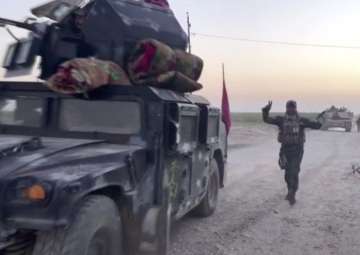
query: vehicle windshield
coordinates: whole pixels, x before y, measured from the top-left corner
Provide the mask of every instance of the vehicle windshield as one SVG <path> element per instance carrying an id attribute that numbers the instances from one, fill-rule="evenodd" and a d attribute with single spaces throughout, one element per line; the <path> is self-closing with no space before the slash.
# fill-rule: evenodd
<path id="1" fill-rule="evenodd" d="M 34 98 L 20 98 L 16 99 L 0 98 L 0 125 L 22 126 L 29 127 L 41 127 L 43 118 L 44 110 L 44 102 L 42 99 Z"/>
<path id="2" fill-rule="evenodd" d="M 73 99 L 64 99 L 61 104 L 60 117 L 60 128 L 65 131 L 82 132 L 94 132 L 116 134 L 130 135 L 139 133 L 141 129 L 141 108 L 139 103 L 127 101 L 89 101 Z"/>

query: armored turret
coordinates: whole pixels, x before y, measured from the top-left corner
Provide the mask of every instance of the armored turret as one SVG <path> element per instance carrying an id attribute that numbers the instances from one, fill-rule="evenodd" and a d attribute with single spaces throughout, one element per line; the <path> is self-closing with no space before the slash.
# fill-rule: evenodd
<path id="1" fill-rule="evenodd" d="M 103 60 L 108 60 L 123 65 L 127 57 L 138 41 L 149 38 L 158 40 L 176 49 L 186 50 L 187 44 L 186 34 L 170 9 L 142 1 L 128 0 L 94 0 L 90 1 L 74 0 L 55 0 L 33 9 L 32 13 L 38 18 L 47 18 L 46 29 L 34 30 L 33 27 L 44 27 L 44 23 L 35 22 L 30 24 L 6 20 L 0 20 L 0 25 L 11 25 L 20 27 L 31 31 L 29 38 L 22 40 L 10 45 L 3 65 L 9 72 L 20 69 L 31 68 L 37 55 L 41 57 L 41 78 L 46 79 L 53 74 L 61 63 L 70 59 L 81 57 L 96 57 Z"/>

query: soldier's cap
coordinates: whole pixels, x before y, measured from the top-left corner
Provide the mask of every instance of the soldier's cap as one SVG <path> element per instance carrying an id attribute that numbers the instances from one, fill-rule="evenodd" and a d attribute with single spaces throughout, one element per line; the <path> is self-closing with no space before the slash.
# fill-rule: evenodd
<path id="1" fill-rule="evenodd" d="M 286 108 L 297 108 L 297 102 L 294 100 L 289 100 L 286 104 Z"/>

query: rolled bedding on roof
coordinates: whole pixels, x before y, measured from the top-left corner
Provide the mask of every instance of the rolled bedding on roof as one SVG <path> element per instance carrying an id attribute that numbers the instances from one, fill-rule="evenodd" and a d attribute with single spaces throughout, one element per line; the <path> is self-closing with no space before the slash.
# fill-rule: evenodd
<path id="1" fill-rule="evenodd" d="M 47 80 L 46 85 L 51 89 L 57 92 L 65 94 L 76 94 L 85 93 L 105 85 L 131 85 L 128 77 L 125 71 L 118 65 L 109 61 L 105 61 L 93 58 L 77 58 L 63 63 L 59 67 L 56 73 Z"/>
<path id="2" fill-rule="evenodd" d="M 200 78 L 203 68 L 203 63 L 202 59 L 196 56 L 180 50 L 174 50 L 165 44 L 156 40 L 148 39 L 138 43 L 128 60 L 128 71 L 131 81 L 136 85 L 143 85 L 159 87 L 175 90 L 179 92 L 192 92 L 203 87 L 196 81 Z M 186 85 L 180 88 L 179 80 L 186 82 Z M 172 82 L 176 82 L 177 84 L 173 86 Z"/>

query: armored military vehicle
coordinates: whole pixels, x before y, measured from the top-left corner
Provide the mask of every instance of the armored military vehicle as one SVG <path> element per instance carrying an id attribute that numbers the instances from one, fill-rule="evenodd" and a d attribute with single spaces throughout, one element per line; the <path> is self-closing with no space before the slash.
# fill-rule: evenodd
<path id="1" fill-rule="evenodd" d="M 334 106 L 332 106 L 332 107 L 323 112 L 318 116 L 318 120 L 322 123 L 322 130 L 327 130 L 331 128 L 342 128 L 346 130 L 346 132 L 351 132 L 353 123 L 354 115 L 354 114 L 347 109 L 343 107 L 344 108 L 338 108 Z"/>
<path id="2" fill-rule="evenodd" d="M 219 109 L 212 107 L 204 97 L 149 87 L 123 86 L 105 86 L 84 95 L 70 96 L 53 92 L 41 83 L 1 81 L 0 103 L 0 253 L 6 255 L 99 255 L 144 254 L 163 255 L 167 252 L 171 222 L 190 212 L 195 215 L 205 217 L 212 215 L 216 209 L 219 189 L 224 186 L 227 145 Z M 109 0 L 86 1 L 86 5 L 80 5 L 83 1 L 64 1 L 53 2 L 33 10 L 34 15 L 50 17 L 51 22 L 46 24 L 34 22 L 21 23 L 2 19 L 0 24 L 15 25 L 32 31 L 28 39 L 19 41 L 9 47 L 4 63 L 9 75 L 30 68 L 38 55 L 42 58 L 41 77 L 45 78 L 52 74 L 60 62 L 83 55 L 95 54 L 99 57 L 121 63 L 126 56 L 126 48 L 142 37 L 155 37 L 174 47 L 185 48 L 186 44 L 180 27 L 170 10 L 149 6 L 141 1 Z M 73 28 L 79 21 L 84 27 L 80 30 Z M 134 27 L 138 32 L 132 33 Z"/>
<path id="3" fill-rule="evenodd" d="M 171 221 L 178 219 L 191 211 L 198 216 L 210 216 L 216 208 L 219 188 L 224 185 L 226 148 L 223 144 L 225 138 L 220 136 L 222 127 L 219 110 L 210 106 L 204 98 L 192 95 L 182 95 L 171 91 L 148 88 L 113 86 L 104 87 L 89 94 L 89 98 L 76 98 L 55 93 L 49 90 L 41 84 L 0 82 L 2 92 L 0 99 L 0 193 L 2 200 L 0 207 L 0 251 L 5 255 L 16 254 L 53 255 L 68 254 L 79 255 L 138 254 L 138 250 L 152 254 L 165 254 Z M 21 250 L 25 253 L 14 253 Z"/>

